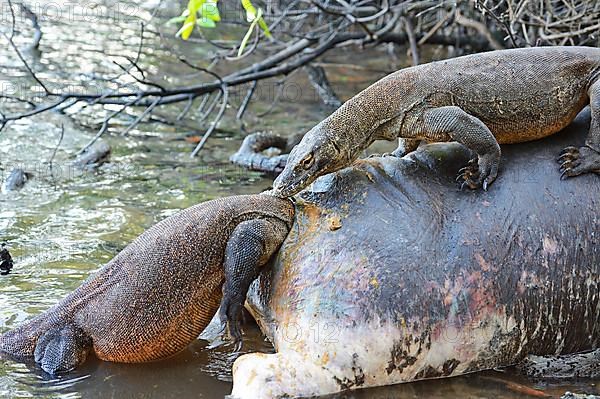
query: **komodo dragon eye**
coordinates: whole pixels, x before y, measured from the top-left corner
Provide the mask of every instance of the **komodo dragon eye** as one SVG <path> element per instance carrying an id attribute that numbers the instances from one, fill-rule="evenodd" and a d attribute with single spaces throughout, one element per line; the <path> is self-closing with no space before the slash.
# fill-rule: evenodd
<path id="1" fill-rule="evenodd" d="M 301 166 L 305 169 L 310 169 L 314 162 L 314 157 L 313 153 L 310 153 L 304 157 L 300 162 Z"/>

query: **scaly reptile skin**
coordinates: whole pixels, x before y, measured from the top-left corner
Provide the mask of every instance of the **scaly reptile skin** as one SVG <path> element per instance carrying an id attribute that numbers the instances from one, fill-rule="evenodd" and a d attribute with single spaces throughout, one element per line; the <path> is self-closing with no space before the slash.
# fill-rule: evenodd
<path id="1" fill-rule="evenodd" d="M 591 104 L 592 120 L 589 135 L 584 148 L 567 147 L 559 158 L 565 176 L 575 176 L 583 173 L 600 171 L 600 49 L 587 47 L 540 47 L 496 51 L 466 56 L 407 68 L 386 76 L 349 100 L 330 116 L 310 130 L 290 154 L 286 167 L 274 184 L 274 191 L 282 196 L 293 196 L 320 176 L 347 167 L 375 140 L 403 139 L 393 155 L 400 156 L 415 149 L 421 140 L 432 142 L 458 141 L 478 154 L 477 162 L 472 162 L 460 176 L 470 188 L 487 187 L 496 177 L 500 159 L 500 144 L 516 143 L 534 140 L 556 133 L 569 124 L 587 104 Z"/>
<path id="2" fill-rule="evenodd" d="M 247 288 L 258 272 L 285 239 L 292 223 L 294 208 L 292 202 L 269 195 L 236 196 L 210 201 L 186 209 L 160 222 L 145 232 L 73 292 L 49 310 L 21 326 L 0 336 L 0 350 L 18 358 L 34 357 L 46 372 L 54 374 L 72 369 L 85 360 L 86 354 L 92 349 L 101 360 L 130 363 L 149 361 L 164 358 L 179 352 L 195 339 L 208 324 L 215 313 L 223 296 L 222 315 L 229 319 L 232 335 L 239 337 L 236 312 L 240 311 L 245 300 Z"/>

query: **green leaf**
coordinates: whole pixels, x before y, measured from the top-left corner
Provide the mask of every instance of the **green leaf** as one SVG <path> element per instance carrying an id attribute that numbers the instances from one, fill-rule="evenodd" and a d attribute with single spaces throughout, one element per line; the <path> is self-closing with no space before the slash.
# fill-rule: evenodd
<path id="1" fill-rule="evenodd" d="M 202 6 L 200 10 L 200 13 L 203 19 L 210 19 L 211 21 L 218 22 L 221 20 L 219 12 L 216 1 L 207 0 Z"/>
<path id="2" fill-rule="evenodd" d="M 181 35 L 182 39 L 185 40 L 189 39 L 192 33 L 197 21 L 197 14 L 199 10 L 206 0 L 189 0 L 188 5 L 187 12 L 188 10 L 187 16 L 181 29 L 177 32 L 176 36 Z"/>
<path id="3" fill-rule="evenodd" d="M 207 0 L 189 0 L 188 4 L 188 8 L 190 15 L 192 14 L 196 14 L 200 9 L 202 6 L 206 1 Z"/>
<path id="4" fill-rule="evenodd" d="M 257 10 L 256 9 L 251 2 L 251 0 L 241 0 L 241 3 L 246 12 L 246 16 L 247 22 L 252 22 L 255 18 L 257 14 Z"/>
<path id="5" fill-rule="evenodd" d="M 199 26 L 205 28 L 214 28 L 216 27 L 216 23 L 212 20 L 207 18 L 201 18 L 195 23 Z"/>
<path id="6" fill-rule="evenodd" d="M 176 36 L 181 36 L 183 40 L 187 40 L 191 34 L 195 25 L 195 21 L 189 22 L 186 21 L 176 34 Z"/>
<path id="7" fill-rule="evenodd" d="M 258 21 L 258 23 L 260 27 L 268 38 L 271 38 L 272 36 L 269 29 L 267 24 L 266 23 L 263 18 L 259 18 Z"/>
<path id="8" fill-rule="evenodd" d="M 260 8 L 256 16 L 252 22 L 241 43 L 238 52 L 237 56 L 240 57 L 242 54 L 248 42 L 255 27 L 260 19 L 262 15 L 262 12 Z"/>
<path id="9" fill-rule="evenodd" d="M 248 22 L 253 22 L 254 20 L 258 20 L 258 24 L 268 38 L 271 38 L 272 36 L 268 28 L 268 26 L 262 17 L 261 9 L 257 10 L 253 5 L 250 0 L 241 0 L 242 5 L 246 12 L 246 18 Z"/>
<path id="10" fill-rule="evenodd" d="M 176 24 L 183 23 L 185 20 L 187 15 L 183 15 L 169 19 L 166 23 L 167 24 Z"/>

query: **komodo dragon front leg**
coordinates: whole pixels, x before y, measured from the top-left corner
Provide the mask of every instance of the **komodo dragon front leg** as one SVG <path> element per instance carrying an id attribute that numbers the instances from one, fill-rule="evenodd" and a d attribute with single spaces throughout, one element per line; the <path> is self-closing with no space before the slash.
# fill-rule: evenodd
<path id="1" fill-rule="evenodd" d="M 565 148 L 558 159 L 562 173 L 561 178 L 565 177 L 573 177 L 585 173 L 592 172 L 600 174 L 600 80 L 591 86 L 588 92 L 590 98 L 591 118 L 590 130 L 586 141 L 585 146 L 577 148 L 573 146 Z"/>
<path id="2" fill-rule="evenodd" d="M 289 230 L 283 221 L 273 218 L 251 220 L 240 223 L 231 235 L 226 247 L 224 265 L 225 281 L 223 285 L 223 296 L 220 307 L 219 316 L 223 325 L 228 327 L 231 338 L 236 342 L 241 341 L 241 333 L 240 328 L 242 311 L 250 285 L 257 277 L 261 267 L 266 264 L 279 247 L 287 235 Z"/>
<path id="3" fill-rule="evenodd" d="M 477 153 L 478 157 L 470 162 L 465 168 L 461 169 L 459 177 L 464 180 L 464 184 L 473 189 L 481 187 L 485 190 L 496 178 L 500 161 L 500 147 L 494 136 L 487 126 L 479 119 L 467 113 L 457 106 L 445 106 L 426 110 L 420 118 L 417 124 L 417 136 L 432 141 L 457 141 Z M 409 145 L 414 143 L 408 141 Z"/>

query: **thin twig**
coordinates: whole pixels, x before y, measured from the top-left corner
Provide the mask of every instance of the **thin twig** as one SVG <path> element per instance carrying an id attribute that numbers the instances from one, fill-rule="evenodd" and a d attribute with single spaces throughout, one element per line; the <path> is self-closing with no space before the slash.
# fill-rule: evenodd
<path id="1" fill-rule="evenodd" d="M 251 83 L 251 84 L 241 105 L 240 106 L 236 115 L 236 119 L 241 120 L 254 93 L 257 86 L 258 81 L 255 81 Z"/>
<path id="2" fill-rule="evenodd" d="M 140 123 L 143 119 L 145 117 L 150 114 L 153 110 L 158 104 L 160 100 L 160 97 L 157 97 L 154 102 L 143 111 L 143 113 L 136 118 L 121 134 L 121 136 L 125 136 Z"/>
<path id="3" fill-rule="evenodd" d="M 158 89 L 162 92 L 166 92 L 166 89 L 160 85 L 156 83 L 148 81 L 144 79 L 140 79 L 131 73 L 130 70 L 132 68 L 126 68 L 117 62 L 113 60 L 113 64 L 117 65 L 117 66 L 139 83 L 149 86 L 154 87 Z M 136 64 L 131 61 L 133 60 L 128 59 L 129 62 L 135 67 L 139 70 L 141 70 Z"/>
<path id="4" fill-rule="evenodd" d="M 518 46 L 513 33 L 510 26 L 505 20 L 501 19 L 491 10 L 480 0 L 476 0 L 476 5 L 480 7 L 489 13 L 489 15 L 499 23 L 501 27 L 505 30 L 509 37 L 514 48 L 517 48 Z"/>
<path id="5" fill-rule="evenodd" d="M 210 136 L 216 128 L 224 113 L 228 103 L 228 89 L 226 85 L 223 85 L 222 88 L 223 98 L 221 107 L 217 115 L 207 131 L 204 135 L 201 140 L 193 151 L 190 157 L 195 157 L 200 151 L 204 146 Z"/>
<path id="6" fill-rule="evenodd" d="M 222 84 L 222 80 L 221 76 L 214 72 L 206 68 L 201 67 L 193 64 L 183 57 L 179 57 L 179 61 L 183 63 L 187 66 L 195 70 L 203 72 L 208 74 L 214 77 Z"/>
<path id="7" fill-rule="evenodd" d="M 53 152 L 48 162 L 50 171 L 51 171 L 52 174 L 53 161 L 57 152 L 57 151 L 61 144 L 64 137 L 64 124 L 61 124 L 61 127 L 60 136 L 57 144 L 53 151 Z"/>
<path id="8" fill-rule="evenodd" d="M 193 105 L 194 100 L 196 97 L 190 95 L 187 103 L 183 110 L 179 113 L 175 120 L 177 121 L 181 121 L 187 114 Z"/>
<path id="9" fill-rule="evenodd" d="M 219 102 L 224 93 L 223 92 L 222 90 L 217 93 L 217 94 L 206 110 L 201 114 L 200 115 L 196 123 L 200 123 L 204 121 L 212 112 L 215 107 Z"/>
<path id="10" fill-rule="evenodd" d="M 20 60 L 31 76 L 44 90 L 47 95 L 52 95 L 52 93 L 45 85 L 37 76 L 24 58 L 20 51 L 14 42 L 15 27 L 16 23 L 16 19 L 13 7 L 12 0 L 8 0 L 9 7 L 11 15 L 11 32 L 10 37 L 4 33 L 2 33 L 3 35 L 8 41 Z"/>
<path id="11" fill-rule="evenodd" d="M 127 104 L 124 104 L 119 110 L 115 111 L 105 118 L 101 127 L 97 133 L 81 150 L 77 152 L 77 155 L 80 155 L 92 146 L 108 129 L 109 123 L 110 120 L 115 117 L 121 113 L 130 106 L 135 104 L 142 97 L 138 96 Z"/>
<path id="12" fill-rule="evenodd" d="M 414 29 L 409 17 L 403 19 L 405 30 L 409 40 L 411 56 L 412 58 L 412 62 L 413 66 L 419 65 L 420 61 L 419 59 L 418 46 L 415 36 Z"/>

